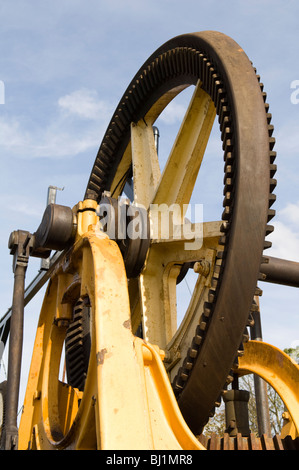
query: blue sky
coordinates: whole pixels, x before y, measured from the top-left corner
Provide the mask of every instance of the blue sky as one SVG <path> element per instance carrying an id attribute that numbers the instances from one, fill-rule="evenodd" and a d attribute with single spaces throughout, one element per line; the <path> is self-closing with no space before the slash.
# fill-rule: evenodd
<path id="1" fill-rule="evenodd" d="M 1 212 L 0 239 L 0 283 L 2 316 L 11 304 L 13 283 L 13 276 L 7 242 L 11 231 L 20 228 L 34 232 L 44 212 L 48 185 L 54 185 L 65 189 L 57 195 L 57 203 L 72 206 L 82 199 L 96 153 L 115 107 L 134 74 L 153 51 L 170 38 L 180 34 L 206 30 L 217 30 L 229 35 L 241 45 L 256 67 L 265 85 L 275 128 L 278 173 L 275 231 L 272 236 L 273 248 L 267 253 L 299 262 L 299 161 L 298 157 L 299 123 L 299 104 L 291 103 L 291 83 L 299 78 L 298 44 L 299 34 L 299 5 L 298 1 L 258 0 L 243 1 L 145 0 L 63 0 L 47 2 L 43 0 L 0 0 L 0 79 L 5 87 L 5 103 L 0 105 Z M 264 340 L 281 348 L 299 345 L 298 316 L 299 294 L 297 289 L 260 283 L 264 292 L 261 300 L 262 320 Z M 41 293 L 26 307 L 26 350 L 31 347 L 42 298 Z M 27 276 L 28 283 L 39 269 L 39 260 L 32 260 Z M 166 119 L 160 139 L 163 150 L 163 135 L 167 136 L 167 128 L 177 124 Z M 180 117 L 180 104 L 172 117 Z"/>

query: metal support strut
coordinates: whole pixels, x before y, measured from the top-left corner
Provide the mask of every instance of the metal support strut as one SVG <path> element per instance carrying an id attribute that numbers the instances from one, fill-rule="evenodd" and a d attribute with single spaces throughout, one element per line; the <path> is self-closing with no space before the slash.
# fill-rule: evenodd
<path id="1" fill-rule="evenodd" d="M 9 240 L 9 246 L 10 252 L 14 257 L 13 261 L 14 283 L 12 313 L 11 317 L 8 365 L 7 394 L 7 404 L 5 420 L 4 437 L 2 444 L 5 450 L 12 450 L 17 449 L 18 443 L 17 411 L 18 409 L 19 391 L 23 341 L 24 294 L 25 277 L 28 264 L 29 254 L 31 242 L 31 233 L 19 230 L 12 233 Z"/>
<path id="2" fill-rule="evenodd" d="M 295 287 L 299 287 L 299 263 L 297 262 L 287 260 L 268 256 L 268 262 L 261 265 L 261 272 L 264 276 L 262 280 L 265 282 L 267 282 L 289 286 Z"/>
<path id="3" fill-rule="evenodd" d="M 254 379 L 255 397 L 257 414 L 258 428 L 260 436 L 265 435 L 271 436 L 271 428 L 269 406 L 268 396 L 267 389 L 267 385 L 265 381 L 259 376 L 254 374 Z M 259 304 L 257 297 L 256 301 L 258 308 L 255 312 L 251 312 L 255 323 L 250 328 L 251 335 L 251 339 L 257 341 L 263 341 L 262 332 Z"/>

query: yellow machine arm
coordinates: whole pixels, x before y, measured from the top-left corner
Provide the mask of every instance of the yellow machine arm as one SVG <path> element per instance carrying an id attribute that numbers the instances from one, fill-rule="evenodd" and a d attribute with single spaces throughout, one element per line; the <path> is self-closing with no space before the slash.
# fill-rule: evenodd
<path id="1" fill-rule="evenodd" d="M 236 371 L 240 376 L 250 373 L 253 373 L 263 378 L 266 382 L 270 384 L 279 395 L 283 401 L 290 415 L 290 425 L 283 429 L 282 436 L 291 435 L 294 440 L 299 436 L 299 366 L 286 354 L 276 347 L 260 341 L 249 341 L 245 346 L 244 356 L 239 359 L 239 365 Z"/>
<path id="2" fill-rule="evenodd" d="M 87 200 L 83 203 L 85 211 L 78 213 L 78 224 L 80 231 L 71 253 L 66 255 L 59 264 L 47 290 L 38 327 L 19 433 L 19 449 L 204 449 L 191 432 L 182 417 L 172 390 L 161 357 L 164 351 L 132 335 L 126 273 L 119 247 L 97 228 L 98 221 L 94 211 L 85 208 L 94 209 L 95 203 Z M 68 326 L 72 320 L 72 307 L 78 298 L 88 298 L 90 303 L 91 349 L 87 376 L 84 392 L 72 388 L 59 380 L 59 370 L 62 350 Z"/>
<path id="3" fill-rule="evenodd" d="M 204 450 L 203 446 L 189 429 L 181 414 L 163 363 L 165 353 L 159 347 L 133 335 L 131 327 L 129 298 L 125 268 L 118 246 L 99 230 L 94 201 L 87 200 L 78 205 L 78 231 L 73 248 L 60 262 L 49 284 L 39 321 L 19 432 L 19 449 L 125 449 Z M 245 353 L 239 360 L 239 366 L 235 372 L 239 375 L 254 373 L 262 377 L 279 393 L 291 415 L 293 426 L 291 433 L 294 440 L 299 434 L 299 400 L 298 396 L 299 368 L 288 356 L 276 348 L 262 342 L 251 341 L 245 344 Z M 59 379 L 63 346 L 68 328 L 73 319 L 73 306 L 79 298 L 87 298 L 90 306 L 91 346 L 89 363 L 84 391 L 76 389 Z"/>

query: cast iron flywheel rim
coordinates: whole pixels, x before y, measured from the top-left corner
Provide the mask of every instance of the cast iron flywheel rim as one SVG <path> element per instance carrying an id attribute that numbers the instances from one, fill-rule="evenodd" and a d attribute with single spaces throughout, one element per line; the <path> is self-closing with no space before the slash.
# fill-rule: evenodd
<path id="1" fill-rule="evenodd" d="M 130 137 L 130 124 L 142 118 L 162 95 L 175 87 L 194 84 L 200 79 L 203 88 L 213 99 L 219 119 L 225 162 L 224 189 L 223 234 L 221 241 L 225 249 L 219 253 L 214 274 L 214 283 L 209 296 L 209 302 L 205 304 L 203 315 L 207 325 L 206 331 L 201 331 L 200 324 L 194 335 L 195 341 L 191 344 L 187 357 L 173 386 L 184 418 L 194 433 L 200 432 L 207 419 L 226 381 L 241 342 L 251 308 L 265 245 L 265 236 L 273 230 L 267 224 L 275 212 L 270 208 L 275 198 L 272 192 L 275 186 L 273 176 L 275 172 L 271 118 L 262 88 L 249 59 L 237 43 L 230 38 L 218 32 L 208 31 L 179 36 L 165 43 L 147 60 L 133 79 L 122 98 L 111 120 L 97 155 L 86 190 L 85 198 L 92 198 L 100 201 L 103 190 L 109 190 L 122 156 Z M 119 181 L 119 186 L 123 186 L 131 175 L 129 170 Z M 183 369 L 187 359 L 189 369 Z"/>

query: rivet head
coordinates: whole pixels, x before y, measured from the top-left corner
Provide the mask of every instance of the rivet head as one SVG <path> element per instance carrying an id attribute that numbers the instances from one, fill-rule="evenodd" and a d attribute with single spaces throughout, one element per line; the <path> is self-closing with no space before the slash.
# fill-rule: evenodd
<path id="1" fill-rule="evenodd" d="M 202 259 L 194 263 L 193 270 L 194 268 L 194 272 L 202 275 L 205 277 L 207 277 L 209 275 L 210 271 L 210 263 L 206 260 Z"/>

